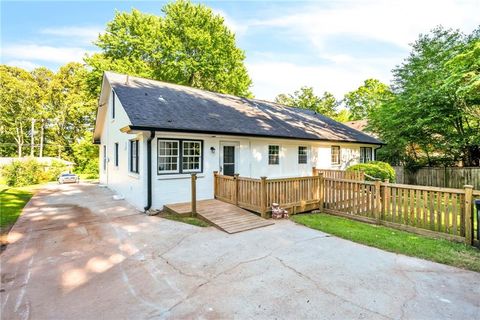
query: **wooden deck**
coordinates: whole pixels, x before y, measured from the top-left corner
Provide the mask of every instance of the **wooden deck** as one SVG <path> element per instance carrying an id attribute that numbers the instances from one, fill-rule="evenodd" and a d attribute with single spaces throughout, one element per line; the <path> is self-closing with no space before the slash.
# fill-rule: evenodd
<path id="1" fill-rule="evenodd" d="M 236 233 L 262 227 L 268 226 L 274 224 L 273 222 L 262 218 L 248 211 L 231 204 L 219 200 L 213 199 L 211 200 L 205 200 L 197 201 L 197 212 L 199 216 L 214 225 L 218 228 L 230 234 Z M 186 203 L 180 203 L 165 205 L 165 209 L 173 213 L 182 215 L 191 214 L 191 206 L 190 201 Z"/>

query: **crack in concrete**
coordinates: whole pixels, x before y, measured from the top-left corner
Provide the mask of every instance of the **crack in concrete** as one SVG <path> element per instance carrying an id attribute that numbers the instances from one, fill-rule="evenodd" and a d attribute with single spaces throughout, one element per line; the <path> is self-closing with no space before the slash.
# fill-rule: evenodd
<path id="1" fill-rule="evenodd" d="M 220 276 L 232 271 L 238 267 L 242 265 L 254 262 L 257 262 L 261 260 L 265 259 L 269 257 L 273 254 L 273 251 L 268 254 L 263 256 L 239 262 L 233 266 L 227 269 L 222 271 L 215 275 L 211 278 L 195 287 L 186 297 L 176 303 L 167 310 L 158 316 L 162 316 L 167 313 L 172 311 L 174 309 L 180 305 L 184 303 L 193 297 L 199 289 L 219 278 Z"/>
<path id="2" fill-rule="evenodd" d="M 380 313 L 374 310 L 369 309 L 343 297 L 339 295 L 334 292 L 329 290 L 322 287 L 313 279 L 307 275 L 299 271 L 293 267 L 286 264 L 281 258 L 274 256 L 272 257 L 279 261 L 281 265 L 297 274 L 300 277 L 308 280 L 315 285 L 316 288 L 321 291 L 329 295 L 333 296 L 342 300 L 343 301 L 353 305 L 365 311 L 376 314 L 385 318 L 390 319 L 394 319 L 386 315 Z"/>

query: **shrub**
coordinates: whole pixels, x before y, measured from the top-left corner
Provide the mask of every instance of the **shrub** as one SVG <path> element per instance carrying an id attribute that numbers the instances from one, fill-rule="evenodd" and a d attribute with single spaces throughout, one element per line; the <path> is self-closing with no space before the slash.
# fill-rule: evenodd
<path id="1" fill-rule="evenodd" d="M 363 171 L 367 175 L 377 179 L 383 180 L 387 179 L 391 182 L 395 182 L 395 172 L 393 168 L 387 163 L 378 161 L 371 161 L 373 162 L 364 163 L 353 165 L 347 168 L 347 171 Z M 372 178 L 366 177 L 367 180 L 372 180 Z"/>
<path id="2" fill-rule="evenodd" d="M 2 168 L 2 174 L 4 177 L 8 186 L 18 187 L 36 184 L 56 180 L 59 175 L 66 170 L 65 165 L 58 161 L 53 161 L 51 165 L 47 171 L 44 170 L 43 165 L 34 159 L 30 159 L 26 160 L 22 160 L 14 161 L 10 164 L 6 165 Z"/>
<path id="3" fill-rule="evenodd" d="M 37 184 L 41 182 L 45 177 L 42 166 L 34 159 L 30 159 L 25 161 L 14 161 L 10 164 L 6 165 L 2 168 L 2 172 L 6 180 L 7 186 L 24 186 L 28 185 Z"/>

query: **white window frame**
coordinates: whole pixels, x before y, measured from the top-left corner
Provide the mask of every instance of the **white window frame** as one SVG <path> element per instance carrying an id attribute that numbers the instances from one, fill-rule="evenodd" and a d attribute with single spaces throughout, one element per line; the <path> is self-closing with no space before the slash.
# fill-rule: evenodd
<path id="1" fill-rule="evenodd" d="M 308 147 L 306 146 L 298 146 L 297 151 L 297 160 L 298 164 L 308 164 Z M 300 162 L 300 156 L 305 156 L 305 162 Z M 304 148 L 305 152 L 304 154 L 300 154 L 301 147 L 302 148 Z"/>
<path id="2" fill-rule="evenodd" d="M 157 142 L 157 174 L 161 175 L 163 174 L 180 173 L 180 168 L 181 164 L 180 159 L 181 146 L 180 140 L 170 139 L 158 139 Z M 175 156 L 173 155 L 160 155 L 160 143 L 162 142 L 167 142 L 176 143 L 177 145 L 177 152 L 176 159 L 177 169 L 175 170 L 161 170 L 160 172 L 159 166 L 160 162 L 160 158 L 175 158 Z"/>
<path id="3" fill-rule="evenodd" d="M 181 150 L 182 154 L 181 165 L 181 171 L 184 173 L 197 173 L 202 172 L 202 161 L 203 157 L 202 150 L 202 142 L 199 140 L 181 140 Z M 184 153 L 185 149 L 184 144 L 187 143 L 194 143 L 199 145 L 200 154 L 198 155 L 185 155 Z M 193 157 L 198 158 L 199 168 L 197 169 L 184 169 L 183 166 L 185 162 L 184 163 L 184 158 L 190 158 L 188 157 Z"/>
<path id="4" fill-rule="evenodd" d="M 373 160 L 373 148 L 371 147 L 360 147 L 360 163 L 366 163 Z M 368 158 L 367 156 L 367 150 L 369 151 L 368 155 L 370 156 Z"/>
<path id="5" fill-rule="evenodd" d="M 341 147 L 336 145 L 335 146 L 331 146 L 331 164 L 334 165 L 340 165 L 341 163 Z M 334 149 L 338 149 L 338 161 L 334 161 Z"/>
<path id="6" fill-rule="evenodd" d="M 140 170 L 139 165 L 140 152 L 139 151 L 140 144 L 138 139 L 131 139 L 133 140 L 129 140 L 129 172 L 135 174 L 139 174 Z M 135 157 L 133 157 L 133 146 L 135 143 Z M 133 158 L 135 158 L 135 169 L 133 166 Z"/>
<path id="7" fill-rule="evenodd" d="M 280 163 L 280 145 L 268 145 L 268 164 L 271 165 L 279 165 Z M 271 156 L 275 156 L 275 154 L 272 154 L 270 153 L 271 147 L 276 147 L 278 151 L 276 155 L 277 156 L 277 160 L 276 163 L 273 163 L 269 160 L 271 160 Z"/>

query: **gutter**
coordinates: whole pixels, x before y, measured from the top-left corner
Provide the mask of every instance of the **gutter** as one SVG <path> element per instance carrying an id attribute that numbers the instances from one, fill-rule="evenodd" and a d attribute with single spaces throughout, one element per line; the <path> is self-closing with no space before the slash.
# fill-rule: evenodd
<path id="1" fill-rule="evenodd" d="M 121 132 L 126 133 L 130 133 L 133 131 L 151 131 L 151 130 L 168 132 L 181 133 L 205 134 L 210 135 L 218 135 L 248 137 L 270 138 L 277 139 L 295 140 L 314 141 L 328 142 L 345 143 L 352 143 L 372 145 L 385 145 L 385 143 L 381 141 L 377 140 L 377 142 L 367 142 L 356 140 L 339 140 L 323 139 L 313 138 L 280 136 L 264 134 L 241 133 L 237 132 L 225 132 L 205 130 L 181 129 L 163 128 L 159 127 L 137 126 L 129 125 L 120 129 Z"/>
<path id="2" fill-rule="evenodd" d="M 146 212 L 151 208 L 152 202 L 152 151 L 152 147 L 151 142 L 155 135 L 155 131 L 151 129 L 149 138 L 147 140 L 147 204 L 144 208 L 145 213 Z"/>
<path id="3" fill-rule="evenodd" d="M 377 159 L 377 150 L 381 149 L 384 145 L 387 145 L 383 143 L 384 144 L 382 144 L 378 147 L 374 149 L 374 150 L 375 161 L 379 161 Z"/>

